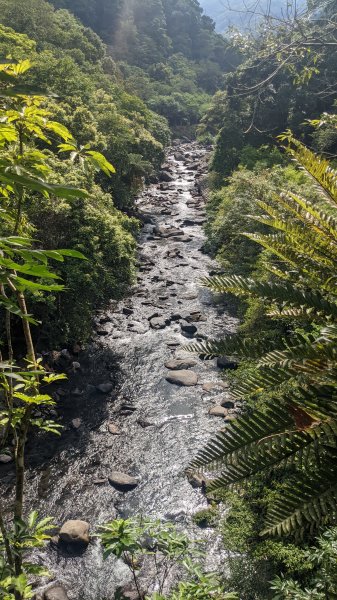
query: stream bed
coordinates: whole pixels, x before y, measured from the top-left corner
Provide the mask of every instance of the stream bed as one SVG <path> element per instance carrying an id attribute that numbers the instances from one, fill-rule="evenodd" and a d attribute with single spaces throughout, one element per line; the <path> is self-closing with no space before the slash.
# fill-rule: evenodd
<path id="1" fill-rule="evenodd" d="M 210 407 L 229 397 L 225 382 L 221 382 L 215 360 L 203 361 L 181 350 L 192 339 L 205 335 L 217 336 L 235 331 L 236 319 L 228 314 L 223 305 L 214 303 L 210 293 L 200 285 L 200 278 L 217 267 L 203 251 L 204 200 L 200 191 L 200 182 L 206 167 L 206 150 L 193 142 L 171 147 L 162 177 L 167 180 L 149 186 L 138 199 L 138 207 L 145 223 L 139 238 L 139 268 L 137 282 L 128 298 L 97 315 L 91 348 L 79 355 L 80 371 L 57 390 L 65 428 L 61 438 L 49 438 L 29 451 L 27 502 L 44 515 L 52 515 L 59 525 L 70 519 L 80 519 L 90 522 L 92 532 L 97 525 L 121 516 L 140 514 L 173 521 L 193 535 L 201 534 L 192 522 L 192 514 L 207 504 L 201 490 L 191 487 L 184 472 L 190 460 L 210 436 L 222 426 L 223 420 L 208 414 Z M 62 582 L 71 600 L 113 600 L 115 588 L 131 579 L 124 564 L 111 558 L 103 563 L 100 545 L 94 539 L 84 553 L 73 554 L 51 546 L 40 555 L 55 576 L 55 581 Z M 187 370 L 196 374 L 193 385 L 177 385 L 165 379 L 173 372 L 164 365 L 171 360 L 196 360 Z M 138 485 L 129 492 L 119 491 L 109 483 L 108 476 L 115 469 L 138 479 Z M 201 532 L 207 541 L 209 564 L 218 542 L 211 529 Z M 103 384 L 104 393 L 96 388 Z"/>

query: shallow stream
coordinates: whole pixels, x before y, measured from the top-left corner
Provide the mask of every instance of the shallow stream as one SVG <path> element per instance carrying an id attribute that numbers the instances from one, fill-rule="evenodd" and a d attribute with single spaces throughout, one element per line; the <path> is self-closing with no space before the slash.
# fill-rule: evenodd
<path id="1" fill-rule="evenodd" d="M 119 515 L 142 514 L 175 521 L 192 534 L 196 531 L 191 519 L 194 512 L 207 504 L 200 489 L 194 489 L 185 477 L 184 471 L 188 463 L 209 436 L 221 426 L 221 419 L 208 415 L 208 410 L 228 393 L 224 387 L 206 391 L 203 384 L 218 381 L 219 372 L 214 361 L 201 361 L 196 356 L 196 364 L 190 369 L 198 375 L 197 385 L 179 386 L 168 382 L 165 378 L 169 373 L 164 364 L 172 358 L 194 358 L 180 350 L 191 338 L 206 335 L 215 336 L 234 331 L 237 321 L 227 314 L 223 306 L 214 304 L 211 296 L 200 284 L 200 278 L 217 267 L 203 251 L 204 201 L 200 193 L 199 182 L 205 168 L 205 150 L 193 142 L 174 147 L 167 157 L 167 169 L 173 180 L 151 185 L 139 198 L 138 207 L 145 221 L 139 240 L 139 269 L 137 283 L 128 298 L 98 315 L 92 346 L 85 356 L 78 358 L 83 371 L 61 389 L 60 400 L 65 427 L 62 437 L 50 441 L 30 454 L 29 463 L 27 503 L 35 505 L 44 514 L 52 515 L 59 525 L 69 519 L 81 519 L 89 521 L 92 528 Z M 64 584 L 71 600 L 112 600 L 115 588 L 131 579 L 123 563 L 110 559 L 103 563 L 100 546 L 95 540 L 82 555 L 70 555 L 51 547 L 47 551 L 47 563 L 57 580 Z M 113 469 L 138 477 L 139 483 L 135 489 L 126 493 L 117 491 L 106 478 Z M 207 529 L 209 562 L 217 542 L 216 535 Z M 99 393 L 95 385 L 111 382 L 109 393 Z M 112 435 L 108 429 L 109 422 L 117 427 L 121 435 Z M 189 334 L 191 324 L 198 331 Z"/>

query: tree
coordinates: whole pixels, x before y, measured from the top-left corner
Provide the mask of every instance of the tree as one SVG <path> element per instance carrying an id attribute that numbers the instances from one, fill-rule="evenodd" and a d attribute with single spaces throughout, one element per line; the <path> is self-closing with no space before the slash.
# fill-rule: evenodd
<path id="1" fill-rule="evenodd" d="M 45 370 L 36 354 L 30 324 L 38 324 L 27 308 L 27 294 L 62 291 L 63 287 L 59 282 L 59 278 L 49 266 L 50 260 L 63 262 L 65 257 L 85 258 L 80 252 L 68 249 L 44 250 L 30 236 L 31 227 L 27 219 L 27 206 L 36 193 L 45 197 L 82 198 L 87 195 L 83 190 L 62 184 L 55 184 L 47 180 L 52 174 L 44 144 L 50 144 L 58 137 L 64 142 L 58 146 L 63 151 L 71 151 L 73 160 L 78 157 L 91 161 L 95 168 L 101 168 L 108 173 L 114 170 L 103 155 L 87 148 L 82 149 L 74 156 L 74 140 L 65 126 L 51 119 L 51 113 L 44 107 L 45 99 L 37 95 L 28 87 L 20 86 L 20 76 L 30 69 L 30 62 L 26 60 L 18 63 L 2 63 L 0 67 L 0 181 L 2 198 L 0 252 L 0 308 L 4 316 L 5 325 L 7 358 L 1 352 L 0 375 L 1 400 L 0 413 L 0 425 L 3 429 L 1 439 L 1 451 L 11 459 L 11 443 L 14 443 L 15 479 L 14 506 L 12 517 L 13 522 L 10 526 L 4 508 L 0 505 L 0 561 L 2 569 L 0 589 L 6 600 L 21 600 L 31 597 L 30 577 L 45 573 L 45 569 L 26 561 L 26 556 L 31 548 L 41 546 L 48 537 L 46 532 L 50 527 L 50 518 L 39 522 L 36 513 L 32 513 L 26 522 L 24 518 L 25 452 L 27 437 L 31 428 L 58 434 L 61 426 L 46 416 L 44 411 L 55 404 L 51 396 L 45 393 L 46 386 L 65 377 L 60 374 L 50 374 Z M 25 342 L 25 360 L 21 364 L 16 362 L 14 357 L 11 320 L 13 315 L 21 321 Z"/>

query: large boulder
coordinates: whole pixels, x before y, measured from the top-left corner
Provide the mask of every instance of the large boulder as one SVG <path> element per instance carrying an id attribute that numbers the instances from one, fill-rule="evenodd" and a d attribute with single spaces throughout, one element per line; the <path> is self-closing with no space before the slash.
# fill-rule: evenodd
<path id="1" fill-rule="evenodd" d="M 193 336 L 197 331 L 197 327 L 194 325 L 190 323 L 186 322 L 182 322 L 181 325 L 181 329 L 183 333 L 189 336 Z"/>
<path id="2" fill-rule="evenodd" d="M 194 367 L 197 363 L 198 362 L 192 359 L 171 359 L 165 363 L 165 367 L 170 370 L 183 370 L 188 369 Z"/>
<path id="3" fill-rule="evenodd" d="M 217 360 L 217 367 L 221 369 L 228 369 L 232 370 L 237 368 L 238 366 L 236 362 L 232 361 L 225 357 L 218 357 Z"/>
<path id="4" fill-rule="evenodd" d="M 65 522 L 61 529 L 59 533 L 59 537 L 60 541 L 66 543 L 71 544 L 88 545 L 90 541 L 89 532 L 89 528 L 90 526 L 88 522 L 80 520 L 70 520 Z"/>
<path id="5" fill-rule="evenodd" d="M 195 386 L 198 381 L 198 376 L 195 372 L 187 370 L 178 370 L 176 371 L 172 371 L 166 376 L 166 380 L 170 383 L 181 386 Z"/>
<path id="6" fill-rule="evenodd" d="M 228 415 L 228 410 L 222 406 L 220 405 L 216 405 L 210 408 L 209 413 L 210 415 L 224 418 L 225 417 Z"/>
<path id="7" fill-rule="evenodd" d="M 170 182 L 174 181 L 174 177 L 167 171 L 166 170 L 162 170 L 159 174 L 159 181 L 164 182 Z"/>
<path id="8" fill-rule="evenodd" d="M 129 475 L 125 473 L 117 471 L 113 471 L 108 475 L 108 479 L 111 485 L 112 485 L 117 489 L 121 491 L 128 491 L 133 489 L 137 486 L 139 482 L 136 478 Z"/>
<path id="9" fill-rule="evenodd" d="M 57 586 L 50 588 L 45 591 L 43 597 L 44 600 L 69 600 L 65 589 L 61 586 Z"/>
<path id="10" fill-rule="evenodd" d="M 153 317 L 150 321 L 150 325 L 152 329 L 158 330 L 163 329 L 167 326 L 168 322 L 164 317 Z"/>

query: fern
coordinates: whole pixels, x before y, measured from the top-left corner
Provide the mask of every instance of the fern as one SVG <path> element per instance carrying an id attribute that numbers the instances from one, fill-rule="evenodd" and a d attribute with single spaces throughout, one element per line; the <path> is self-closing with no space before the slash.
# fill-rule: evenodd
<path id="1" fill-rule="evenodd" d="M 284 137 L 288 142 L 287 150 L 320 190 L 320 200 L 313 202 L 292 193 L 277 194 L 268 202 L 257 202 L 264 215 L 251 217 L 269 228 L 270 233 L 243 234 L 268 250 L 266 272 L 272 274 L 268 282 L 236 276 L 219 276 L 203 278 L 203 284 L 216 293 L 231 293 L 244 298 L 257 298 L 263 301 L 266 314 L 275 319 L 302 320 L 311 331 L 305 334 L 290 333 L 287 337 L 275 341 L 265 340 L 261 334 L 256 338 L 246 337 L 242 334 L 228 336 L 222 340 L 210 340 L 191 344 L 187 349 L 208 357 L 228 355 L 255 361 L 256 369 L 252 372 L 246 372 L 244 380 L 234 385 L 233 398 L 256 400 L 262 393 L 269 398 L 263 409 L 255 408 L 246 412 L 230 423 L 203 448 L 189 466 L 190 471 L 204 469 L 214 475 L 207 485 L 211 491 L 230 486 L 240 486 L 260 473 L 287 471 L 291 468 L 291 478 L 275 499 L 267 514 L 263 534 L 284 535 L 297 531 L 301 533 L 336 517 L 337 509 L 337 241 L 337 172 L 331 169 L 327 161 L 316 156 L 288 133 Z"/>

